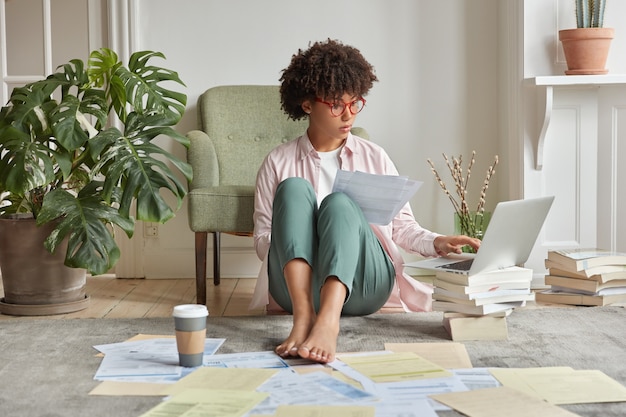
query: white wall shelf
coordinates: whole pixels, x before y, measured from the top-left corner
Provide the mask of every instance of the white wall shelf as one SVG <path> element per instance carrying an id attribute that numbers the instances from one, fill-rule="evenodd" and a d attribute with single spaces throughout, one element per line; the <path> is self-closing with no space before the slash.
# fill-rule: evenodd
<path id="1" fill-rule="evenodd" d="M 589 87 L 589 88 L 616 85 L 617 86 L 626 86 L 626 74 L 608 74 L 606 75 L 574 75 L 540 76 L 526 79 L 527 82 L 536 87 L 537 109 L 537 115 L 539 123 L 538 130 L 539 134 L 536 142 L 535 155 L 535 166 L 537 170 L 541 170 L 543 166 L 543 151 L 546 133 L 550 124 L 553 108 L 554 88 L 574 88 Z"/>
<path id="2" fill-rule="evenodd" d="M 585 86 L 621 84 L 626 84 L 626 74 L 609 74 L 605 75 L 569 75 L 547 76 L 540 76 L 529 79 L 537 86 Z"/>

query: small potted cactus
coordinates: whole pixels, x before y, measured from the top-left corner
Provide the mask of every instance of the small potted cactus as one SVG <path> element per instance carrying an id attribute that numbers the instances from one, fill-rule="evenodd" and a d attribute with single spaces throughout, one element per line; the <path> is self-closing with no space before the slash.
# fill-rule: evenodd
<path id="1" fill-rule="evenodd" d="M 604 28 L 604 17 L 606 5 L 606 0 L 575 0 L 575 13 L 577 28 L 559 30 L 559 38 L 562 44 L 568 68 L 564 73 L 568 75 L 582 75 L 605 74 L 609 72 L 605 67 L 611 41 L 614 36 L 614 28 Z"/>

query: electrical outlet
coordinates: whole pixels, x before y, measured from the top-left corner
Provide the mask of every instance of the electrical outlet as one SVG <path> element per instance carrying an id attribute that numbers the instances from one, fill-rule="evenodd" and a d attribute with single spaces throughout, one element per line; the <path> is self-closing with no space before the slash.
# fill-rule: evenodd
<path id="1" fill-rule="evenodd" d="M 158 237 L 158 227 L 156 224 L 152 223 L 146 223 L 144 226 L 144 237 Z"/>

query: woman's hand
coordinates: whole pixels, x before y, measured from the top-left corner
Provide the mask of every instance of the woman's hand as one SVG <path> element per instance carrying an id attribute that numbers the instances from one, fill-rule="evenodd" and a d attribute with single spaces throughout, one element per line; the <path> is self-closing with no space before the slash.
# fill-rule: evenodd
<path id="1" fill-rule="evenodd" d="M 453 235 L 451 236 L 438 236 L 434 241 L 434 246 L 436 251 L 439 256 L 445 256 L 451 253 L 462 253 L 462 247 L 468 245 L 472 247 L 476 251 L 479 249 L 481 241 L 479 239 L 473 238 L 463 235 Z"/>

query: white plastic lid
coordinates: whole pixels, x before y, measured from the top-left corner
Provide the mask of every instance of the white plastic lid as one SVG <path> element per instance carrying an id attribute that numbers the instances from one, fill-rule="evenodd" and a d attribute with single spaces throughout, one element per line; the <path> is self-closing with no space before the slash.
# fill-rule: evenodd
<path id="1" fill-rule="evenodd" d="M 185 304 L 183 305 L 178 305 L 174 307 L 173 312 L 174 317 L 186 318 L 207 317 L 209 314 L 207 307 L 205 305 L 195 304 Z"/>

